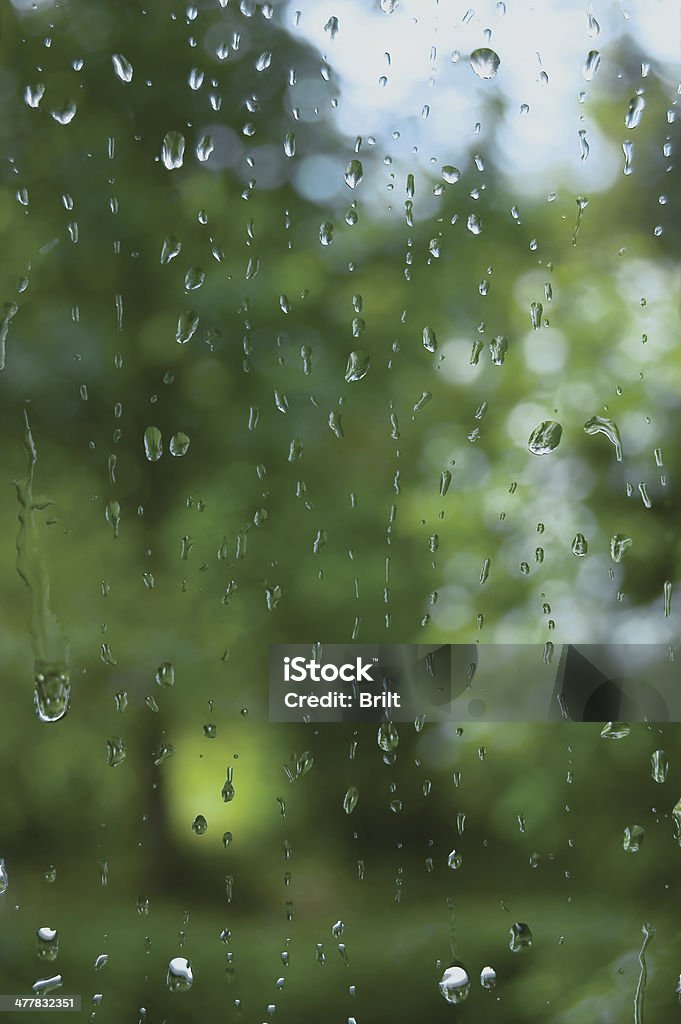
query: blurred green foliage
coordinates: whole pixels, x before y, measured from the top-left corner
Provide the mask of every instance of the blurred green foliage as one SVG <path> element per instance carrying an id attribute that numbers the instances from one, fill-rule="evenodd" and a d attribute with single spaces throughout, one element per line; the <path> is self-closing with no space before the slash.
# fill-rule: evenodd
<path id="1" fill-rule="evenodd" d="M 0 375 L 2 570 L 1 836 L 10 885 L 0 900 L 0 991 L 25 993 L 46 971 L 34 952 L 37 927 L 58 927 L 64 992 L 103 996 L 96 1021 L 151 1021 L 264 1020 L 275 1002 L 277 1020 L 382 1020 L 620 1021 L 632 1014 L 643 922 L 657 928 L 649 949 L 645 1024 L 672 1019 L 679 939 L 674 900 L 679 851 L 669 814 L 678 797 L 679 730 L 638 724 L 622 741 L 602 741 L 598 726 L 549 726 L 401 727 L 397 761 L 385 765 L 372 727 L 267 724 L 267 645 L 277 642 L 561 642 L 676 638 L 676 616 L 663 614 L 663 586 L 677 577 L 676 495 L 678 387 L 677 195 L 665 206 L 663 234 L 653 234 L 669 179 L 661 146 L 676 128 L 663 75 L 647 78 L 647 113 L 636 133 L 636 169 L 588 200 L 576 240 L 577 196 L 567 185 L 518 200 L 503 165 L 504 93 L 491 98 L 482 139 L 471 133 L 470 154 L 485 151 L 484 193 L 474 163 L 431 204 L 439 173 L 416 161 L 414 206 L 378 144 L 363 143 L 364 181 L 325 204 L 305 197 L 293 176 L 305 156 L 324 154 L 337 163 L 339 183 L 357 144 L 335 128 L 333 101 L 343 84 L 320 74 L 320 56 L 289 28 L 292 11 L 234 4 L 181 5 L 63 1 L 2 15 L 0 274 L 3 301 L 18 304 L 6 335 L 6 366 Z M 54 500 L 38 527 L 55 610 L 71 643 L 72 709 L 62 723 L 44 727 L 33 715 L 28 596 L 14 568 L 18 510 L 10 482 L 24 471 L 21 440 L 26 406 L 38 448 L 36 487 Z M 590 116 L 617 149 L 640 60 L 622 44 L 591 96 Z M 446 1006 L 436 983 L 454 957 L 465 962 L 473 982 L 466 1004 Z M 550 418 L 564 427 L 557 451 L 537 459 L 526 450 L 531 429 Z M 190 957 L 196 981 L 187 995 L 166 992 L 166 964 L 177 954 Z M 605 437 L 582 430 L 594 414 L 612 417 L 623 434 L 623 463 Z M 169 130 L 187 138 L 183 167 L 167 170 L 160 155 Z M 508 931 L 515 921 L 530 924 L 533 948 L 511 954 Z M 314 757 L 311 771 L 290 785 L 283 766 L 306 750 Z M 672 767 L 663 787 L 651 780 L 650 756 L 663 747 Z M 363 380 L 345 382 L 349 354 L 359 349 L 371 359 Z M 142 440 L 149 425 L 160 428 L 165 452 L 149 463 Z M 176 344 L 177 319 L 190 311 L 200 318 L 192 340 Z M 121 736 L 128 755 L 115 769 L 106 764 L 106 741 Z M 623 851 L 624 828 L 646 828 L 639 853 Z M 489 962 L 499 975 L 493 994 L 479 988 L 478 971 Z M 609 557 L 614 533 L 633 538 L 621 564 Z M 179 430 L 192 439 L 186 456 L 173 458 L 167 445 Z M 113 54 L 124 54 L 135 71 L 127 84 L 113 72 Z M 164 661 L 174 665 L 174 687 L 157 687 L 154 674 Z M 530 303 L 541 302 L 550 326 L 531 329 Z M 216 149 L 204 164 L 194 150 L 209 130 Z M 192 267 L 206 272 L 202 288 L 187 291 L 184 277 Z M 220 799 L 228 765 L 234 769 L 235 800 Z M 104 512 L 112 500 L 121 505 L 118 538 Z M 73 101 L 78 111 L 67 125 L 50 116 Z M 352 816 L 341 805 L 350 784 L 360 791 Z M 345 922 L 346 967 L 331 926 Z M 182 243 L 171 263 L 159 258 L 169 237 Z M 570 550 L 577 531 L 589 539 L 585 559 Z M 489 352 L 497 336 L 509 345 L 499 366 Z M 25 89 L 46 87 L 36 108 L 25 101 Z M 201 89 L 187 85 L 193 66 L 206 72 Z M 321 224 L 334 224 L 332 245 L 320 244 Z M 438 337 L 434 354 L 421 341 L 426 326 Z M 483 220 L 481 235 L 465 230 L 472 212 Z M 296 133 L 296 156 L 284 155 L 285 135 Z M 452 848 L 464 857 L 457 871 L 446 866 Z M 190 826 L 199 813 L 209 825 L 201 837 Z M 155 766 L 162 744 L 172 744 L 174 755 Z M 271 68 L 255 70 L 263 52 L 272 52 Z"/>

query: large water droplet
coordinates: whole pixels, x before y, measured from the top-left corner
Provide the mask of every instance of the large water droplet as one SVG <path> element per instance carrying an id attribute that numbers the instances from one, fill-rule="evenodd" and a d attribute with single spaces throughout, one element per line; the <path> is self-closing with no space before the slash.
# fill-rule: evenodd
<path id="1" fill-rule="evenodd" d="M 162 147 L 161 158 L 166 169 L 171 170 L 182 167 L 185 149 L 185 138 L 183 134 L 178 131 L 174 130 L 167 133 L 164 137 Z"/>
<path id="2" fill-rule="evenodd" d="M 395 750 L 399 743 L 399 735 L 396 727 L 393 722 L 385 722 L 380 725 L 377 736 L 377 742 L 380 749 L 386 752 L 390 752 Z"/>
<path id="3" fill-rule="evenodd" d="M 528 441 L 528 447 L 530 452 L 535 455 L 540 456 L 548 454 L 554 451 L 558 446 L 560 442 L 562 434 L 562 428 L 561 424 L 555 421 L 548 420 L 541 423 L 534 429 Z"/>
<path id="4" fill-rule="evenodd" d="M 625 124 L 628 129 L 635 129 L 639 124 L 646 105 L 645 101 L 642 95 L 637 93 L 630 101 L 628 109 L 625 118 Z"/>
<path id="5" fill-rule="evenodd" d="M 669 767 L 668 759 L 664 750 L 656 750 L 651 757 L 651 774 L 654 781 L 661 784 L 665 782 L 667 778 Z"/>
<path id="6" fill-rule="evenodd" d="M 607 722 L 601 731 L 601 738 L 617 740 L 627 737 L 631 732 L 629 724 L 622 722 Z"/>
<path id="7" fill-rule="evenodd" d="M 41 722 L 50 723 L 58 721 L 66 715 L 69 709 L 70 703 L 71 686 L 68 672 L 65 666 L 59 666 L 47 665 L 41 662 L 36 662 L 35 669 L 34 706 L 37 716 Z"/>
<path id="8" fill-rule="evenodd" d="M 639 825 L 633 825 L 625 827 L 623 842 L 623 848 L 625 852 L 635 853 L 639 851 L 641 845 L 644 839 L 645 831 L 643 827 Z"/>
<path id="9" fill-rule="evenodd" d="M 196 153 L 197 157 L 200 162 L 206 162 L 209 158 L 214 149 L 214 142 L 213 137 L 209 134 L 204 134 L 199 140 L 196 147 Z"/>
<path id="10" fill-rule="evenodd" d="M 486 966 L 481 970 L 480 979 L 480 984 L 485 988 L 489 990 L 495 988 L 497 975 L 495 970 L 490 966 Z"/>
<path id="11" fill-rule="evenodd" d="M 0 895 L 4 894 L 8 887 L 8 875 L 4 859 L 0 858 Z"/>
<path id="12" fill-rule="evenodd" d="M 190 291 L 199 289 L 203 284 L 205 280 L 205 272 L 199 267 L 191 267 L 186 271 L 184 282 L 185 291 Z"/>
<path id="13" fill-rule="evenodd" d="M 587 56 L 582 71 L 583 77 L 588 81 L 592 81 L 598 71 L 600 65 L 601 59 L 600 53 L 595 50 L 591 50 Z"/>
<path id="14" fill-rule="evenodd" d="M 466 1000 L 470 991 L 470 978 L 465 968 L 461 964 L 456 964 L 446 969 L 439 984 L 439 988 L 442 995 L 446 1002 L 450 1004 L 459 1004 Z"/>
<path id="15" fill-rule="evenodd" d="M 162 245 L 160 260 L 161 264 L 166 265 L 180 253 L 182 248 L 182 244 L 176 237 L 171 235 L 166 238 Z"/>
<path id="16" fill-rule="evenodd" d="M 71 101 L 50 112 L 53 119 L 58 123 L 62 125 L 67 125 L 72 121 L 76 114 L 77 108 L 75 101 Z"/>
<path id="17" fill-rule="evenodd" d="M 291 158 L 295 155 L 296 149 L 296 142 L 295 133 L 289 130 L 284 137 L 283 146 L 284 152 L 287 157 Z"/>
<path id="18" fill-rule="evenodd" d="M 470 62 L 470 66 L 478 77 L 485 80 L 492 79 L 496 75 L 500 65 L 500 59 L 495 51 L 489 48 L 483 47 L 475 50 L 471 53 Z"/>
<path id="19" fill-rule="evenodd" d="M 428 352 L 433 353 L 437 351 L 437 338 L 434 329 L 428 326 L 423 328 L 422 337 L 424 347 Z"/>
<path id="20" fill-rule="evenodd" d="M 347 791 L 344 797 L 343 806 L 345 813 L 349 815 L 353 812 L 357 805 L 359 797 L 359 793 L 357 787 L 353 786 L 350 786 Z"/>
<path id="21" fill-rule="evenodd" d="M 114 54 L 112 57 L 112 62 L 115 73 L 119 80 L 125 83 L 131 82 L 133 75 L 133 67 L 126 57 L 121 54 Z"/>
<path id="22" fill-rule="evenodd" d="M 324 222 L 320 225 L 319 236 L 321 244 L 325 246 L 330 246 L 333 240 L 334 226 L 332 222 Z"/>
<path id="23" fill-rule="evenodd" d="M 27 105 L 33 109 L 37 109 L 45 92 L 45 85 L 42 83 L 33 84 L 27 85 L 24 91 L 24 100 Z"/>
<path id="24" fill-rule="evenodd" d="M 185 344 L 189 342 L 194 335 L 199 325 L 199 314 L 192 310 L 188 310 L 179 315 L 176 333 L 176 341 L 180 344 Z"/>
<path id="25" fill-rule="evenodd" d="M 206 833 L 208 826 L 207 820 L 204 815 L 198 814 L 194 819 L 192 823 L 192 830 L 195 834 L 200 836 Z"/>
<path id="26" fill-rule="evenodd" d="M 512 952 L 518 952 L 524 949 L 528 948 L 532 945 L 533 937 L 531 930 L 527 924 L 520 922 L 513 924 L 510 930 L 510 940 L 509 947 Z"/>
<path id="27" fill-rule="evenodd" d="M 625 552 L 633 544 L 633 539 L 623 534 L 616 534 L 611 538 L 610 547 L 611 559 L 617 563 L 621 562 Z"/>
<path id="28" fill-rule="evenodd" d="M 174 667 L 171 662 L 163 662 L 156 671 L 155 680 L 158 685 L 164 687 L 174 687 L 175 676 Z"/>
<path id="29" fill-rule="evenodd" d="M 170 454 L 176 457 L 184 456 L 190 447 L 190 440 L 189 436 L 182 432 L 178 432 L 172 436 L 169 445 Z"/>
<path id="30" fill-rule="evenodd" d="M 222 800 L 226 803 L 230 802 L 234 799 L 235 793 L 235 789 L 233 783 L 233 770 L 232 766 L 227 767 L 226 780 L 221 791 Z"/>
<path id="31" fill-rule="evenodd" d="M 591 436 L 602 432 L 615 447 L 616 461 L 622 461 L 622 447 L 620 435 L 617 425 L 611 419 L 604 417 L 594 416 L 584 424 L 584 431 Z"/>
<path id="32" fill-rule="evenodd" d="M 153 462 L 157 461 L 161 458 L 163 450 L 162 435 L 160 429 L 154 426 L 148 426 L 144 433 L 144 448 L 146 457 L 148 461 Z"/>
<path id="33" fill-rule="evenodd" d="M 32 990 L 36 993 L 42 996 L 50 992 L 58 989 L 63 985 L 62 975 L 56 975 L 51 977 L 38 979 L 32 986 Z"/>
<path id="34" fill-rule="evenodd" d="M 461 173 L 459 169 L 452 165 L 444 165 L 441 170 L 442 179 L 449 184 L 453 184 L 459 181 L 461 176 Z"/>
<path id="35" fill-rule="evenodd" d="M 106 742 L 107 750 L 107 764 L 112 767 L 116 767 L 125 761 L 127 753 L 123 739 L 118 736 L 114 736 Z"/>
<path id="36" fill-rule="evenodd" d="M 579 557 L 584 557 L 588 552 L 588 541 L 582 533 L 577 533 L 574 538 L 572 544 L 572 553 Z"/>
<path id="37" fill-rule="evenodd" d="M 466 224 L 468 231 L 474 235 L 480 235 L 482 231 L 482 223 L 479 217 L 475 214 L 469 214 Z"/>
<path id="38" fill-rule="evenodd" d="M 168 987 L 171 992 L 179 992 L 188 991 L 191 987 L 193 983 L 193 972 L 190 964 L 188 960 L 182 957 L 175 957 L 169 961 L 166 981 Z"/>
<path id="39" fill-rule="evenodd" d="M 361 182 L 363 175 L 363 170 L 362 163 L 357 159 L 353 159 L 348 164 L 345 173 L 345 182 L 351 189 L 355 189 Z"/>
<path id="40" fill-rule="evenodd" d="M 367 374 L 371 365 L 370 358 L 367 353 L 361 350 L 357 350 L 350 353 L 345 374 L 345 380 L 348 382 L 355 382 L 364 378 Z"/>

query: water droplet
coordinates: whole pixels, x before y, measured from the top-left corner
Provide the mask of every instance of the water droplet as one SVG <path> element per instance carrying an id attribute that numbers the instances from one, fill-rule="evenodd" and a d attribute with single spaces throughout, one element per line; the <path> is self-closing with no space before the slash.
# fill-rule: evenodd
<path id="1" fill-rule="evenodd" d="M 637 127 L 641 120 L 646 104 L 642 94 L 638 93 L 630 100 L 628 109 L 625 118 L 625 126 L 629 129 L 633 129 Z"/>
<path id="2" fill-rule="evenodd" d="M 112 62 L 115 74 L 121 82 L 128 83 L 132 81 L 133 75 L 133 66 L 123 54 L 114 54 L 112 57 Z"/>
<path id="3" fill-rule="evenodd" d="M 50 112 L 53 119 L 58 123 L 62 125 L 68 125 L 73 119 L 77 112 L 77 105 L 73 100 Z"/>
<path id="4" fill-rule="evenodd" d="M 399 735 L 396 727 L 393 722 L 384 722 L 379 727 L 377 737 L 377 742 L 380 749 L 386 752 L 390 752 L 395 750 L 399 743 Z"/>
<path id="5" fill-rule="evenodd" d="M 24 100 L 26 104 L 33 109 L 37 109 L 45 92 L 45 85 L 42 83 L 33 84 L 27 85 L 24 91 Z"/>
<path id="6" fill-rule="evenodd" d="M 458 963 L 446 969 L 439 984 L 439 988 L 442 995 L 446 1002 L 450 1004 L 459 1004 L 465 1001 L 469 994 L 470 990 L 470 979 L 468 974 L 464 967 Z"/>
<path id="7" fill-rule="evenodd" d="M 64 666 L 48 665 L 36 660 L 35 667 L 34 708 L 37 716 L 42 723 L 51 723 L 61 720 L 68 712 L 70 705 L 71 684 L 68 672 Z"/>
<path id="8" fill-rule="evenodd" d="M 611 419 L 604 417 L 594 416 L 584 424 L 584 429 L 587 434 L 592 435 L 602 433 L 608 438 L 615 448 L 616 459 L 618 462 L 622 461 L 622 446 L 619 431 L 617 426 Z"/>
<path id="9" fill-rule="evenodd" d="M 621 562 L 625 552 L 633 544 L 633 539 L 623 534 L 616 534 L 611 538 L 610 547 L 611 559 L 617 563 Z"/>
<path id="10" fill-rule="evenodd" d="M 127 752 L 123 739 L 118 736 L 114 736 L 106 742 L 107 752 L 107 756 L 106 761 L 109 766 L 116 767 L 125 761 Z"/>
<path id="11" fill-rule="evenodd" d="M 625 826 L 623 842 L 623 848 L 625 852 L 634 853 L 638 852 L 643 841 L 645 833 L 644 828 L 638 825 Z"/>
<path id="12" fill-rule="evenodd" d="M 577 533 L 574 538 L 572 544 L 572 553 L 577 556 L 580 557 L 586 556 L 588 552 L 588 541 L 582 533 Z"/>
<path id="13" fill-rule="evenodd" d="M 625 159 L 623 173 L 626 175 L 631 175 L 633 168 L 633 163 L 634 145 L 632 141 L 625 141 L 621 144 Z"/>
<path id="14" fill-rule="evenodd" d="M 671 613 L 672 593 L 672 582 L 668 580 L 665 581 L 663 586 L 664 598 L 664 613 L 665 617 L 669 617 Z"/>
<path id="15" fill-rule="evenodd" d="M 192 91 L 198 91 L 203 83 L 204 79 L 204 72 L 200 69 L 191 67 L 188 78 L 188 83 Z"/>
<path id="16" fill-rule="evenodd" d="M 283 146 L 284 152 L 287 157 L 291 158 L 295 155 L 296 149 L 296 140 L 295 133 L 289 130 L 284 137 Z"/>
<path id="17" fill-rule="evenodd" d="M 198 327 L 200 322 L 198 313 L 192 310 L 189 310 L 182 313 L 178 319 L 176 334 L 176 341 L 180 344 L 185 344 L 189 342 L 194 335 Z"/>
<path id="18" fill-rule="evenodd" d="M 482 223 L 479 217 L 475 214 L 470 214 L 467 219 L 467 227 L 468 231 L 475 235 L 479 235 L 482 231 Z"/>
<path id="19" fill-rule="evenodd" d="M 346 814 L 350 814 L 353 812 L 357 805 L 359 797 L 359 793 L 356 786 L 350 786 L 345 794 L 343 802 L 343 808 Z"/>
<path id="20" fill-rule="evenodd" d="M 620 740 L 618 739 L 626 738 L 630 733 L 630 727 L 628 723 L 620 722 L 607 722 L 601 731 L 601 737 L 605 739 Z"/>
<path id="21" fill-rule="evenodd" d="M 341 420 L 341 414 L 333 410 L 329 412 L 327 423 L 330 429 L 338 439 L 342 439 L 344 436 Z"/>
<path id="22" fill-rule="evenodd" d="M 337 16 L 331 16 L 325 24 L 324 27 L 324 31 L 327 32 L 332 40 L 335 39 L 339 29 L 339 22 Z"/>
<path id="23" fill-rule="evenodd" d="M 161 158 L 166 169 L 171 170 L 182 167 L 184 157 L 185 145 L 185 138 L 183 134 L 178 131 L 174 130 L 167 133 L 164 137 L 162 147 Z"/>
<path id="24" fill-rule="evenodd" d="M 175 676 L 174 667 L 171 662 L 163 662 L 156 671 L 155 678 L 157 685 L 164 687 L 174 687 Z"/>
<path id="25" fill-rule="evenodd" d="M 176 457 L 184 456 L 188 450 L 190 445 L 190 440 L 189 436 L 182 432 L 178 432 L 172 436 L 169 445 L 170 454 Z"/>
<path id="26" fill-rule="evenodd" d="M 367 353 L 361 350 L 357 350 L 350 353 L 345 374 L 345 380 L 348 382 L 355 382 L 363 379 L 367 374 L 370 368 L 371 364 L 370 358 Z"/>
<path id="27" fill-rule="evenodd" d="M 530 314 L 531 324 L 533 329 L 538 329 L 542 327 L 543 306 L 541 302 L 532 302 L 530 306 Z"/>
<path id="28" fill-rule="evenodd" d="M 0 858 L 0 895 L 4 894 L 7 890 L 8 886 L 8 875 L 4 859 Z"/>
<path id="29" fill-rule="evenodd" d="M 255 65 L 256 71 L 261 72 L 267 69 L 271 66 L 272 54 L 270 51 L 265 51 L 258 56 Z"/>
<path id="30" fill-rule="evenodd" d="M 333 223 L 329 222 L 324 222 L 320 225 L 319 234 L 319 238 L 322 245 L 327 246 L 331 245 L 333 241 L 334 227 Z"/>
<path id="31" fill-rule="evenodd" d="M 599 52 L 595 50 L 591 50 L 586 57 L 582 72 L 584 79 L 588 81 L 592 81 L 597 73 L 599 69 L 601 61 L 601 57 Z"/>
<path id="32" fill-rule="evenodd" d="M 162 743 L 153 756 L 153 761 L 154 765 L 158 766 L 174 755 L 175 749 L 173 745 L 169 743 Z"/>
<path id="33" fill-rule="evenodd" d="M 354 159 L 348 163 L 345 173 L 345 181 L 349 188 L 354 189 L 359 185 L 363 177 L 363 169 L 361 161 Z"/>
<path id="34" fill-rule="evenodd" d="M 214 149 L 214 142 L 213 137 L 209 134 L 204 134 L 199 140 L 196 147 L 196 156 L 200 162 L 206 162 L 209 158 Z"/>
<path id="35" fill-rule="evenodd" d="M 480 979 L 480 983 L 483 988 L 490 990 L 494 988 L 496 984 L 496 977 L 497 979 L 496 971 L 490 966 L 486 966 L 481 970 Z"/>
<path id="36" fill-rule="evenodd" d="M 176 237 L 171 235 L 166 238 L 162 245 L 160 259 L 161 265 L 166 265 L 180 253 L 182 248 L 182 244 Z"/>
<path id="37" fill-rule="evenodd" d="M 444 165 L 441 170 L 441 174 L 444 181 L 449 184 L 453 184 L 459 181 L 461 176 L 460 170 L 456 167 L 452 165 Z"/>
<path id="38" fill-rule="evenodd" d="M 59 939 L 57 930 L 51 928 L 46 925 L 37 929 L 37 954 L 39 959 L 51 961 L 56 959 L 59 952 Z"/>
<path id="39" fill-rule="evenodd" d="M 461 866 L 463 862 L 463 856 L 454 849 L 449 853 L 447 863 L 449 868 L 453 870 L 458 870 Z"/>
<path id="40" fill-rule="evenodd" d="M 426 325 L 423 329 L 422 336 L 423 346 L 429 353 L 435 353 L 437 349 L 437 338 L 434 329 Z"/>
<path id="41" fill-rule="evenodd" d="M 490 343 L 490 353 L 492 361 L 494 365 L 501 366 L 504 362 L 505 356 L 508 350 L 508 341 L 502 336 L 495 336 Z"/>
<path id="42" fill-rule="evenodd" d="M 184 284 L 186 291 L 196 290 L 203 286 L 205 279 L 205 272 L 199 267 L 190 267 L 185 275 Z"/>
<path id="43" fill-rule="evenodd" d="M 655 782 L 666 782 L 669 771 L 669 761 L 664 751 L 655 751 L 650 760 L 650 773 Z"/>
<path id="44" fill-rule="evenodd" d="M 489 48 L 482 47 L 475 50 L 471 53 L 470 62 L 470 66 L 478 77 L 482 79 L 487 80 L 494 78 L 498 71 L 500 64 L 500 59 L 495 51 Z"/>
<path id="45" fill-rule="evenodd" d="M 168 989 L 172 992 L 181 992 L 189 990 L 193 983 L 193 972 L 188 960 L 182 957 L 175 957 L 169 961 L 166 981 Z"/>
<path id="46" fill-rule="evenodd" d="M 538 456 L 546 455 L 554 451 L 558 446 L 560 442 L 562 434 L 562 427 L 559 422 L 548 420 L 541 423 L 534 429 L 528 441 L 528 448 L 531 453 Z"/>
<path id="47" fill-rule="evenodd" d="M 200 836 L 206 833 L 208 826 L 207 821 L 204 815 L 200 814 L 195 817 L 192 823 L 192 830 L 195 834 Z"/>
<path id="48" fill-rule="evenodd" d="M 532 945 L 533 937 L 531 930 L 527 924 L 519 922 L 512 925 L 510 932 L 510 940 L 509 947 L 512 952 L 517 952 L 528 948 Z"/>
<path id="49" fill-rule="evenodd" d="M 56 975 L 51 977 L 38 979 L 32 986 L 32 990 L 36 993 L 42 996 L 47 994 L 52 991 L 59 989 L 63 985 L 62 975 Z"/>
<path id="50" fill-rule="evenodd" d="M 235 793 L 235 789 L 233 783 L 233 767 L 228 765 L 226 776 L 226 780 L 221 790 L 221 794 L 223 802 L 228 803 L 234 799 Z"/>
<path id="51" fill-rule="evenodd" d="M 148 426 L 144 433 L 144 448 L 146 457 L 148 461 L 153 462 L 157 461 L 162 457 L 163 448 L 161 431 L 156 426 Z"/>

